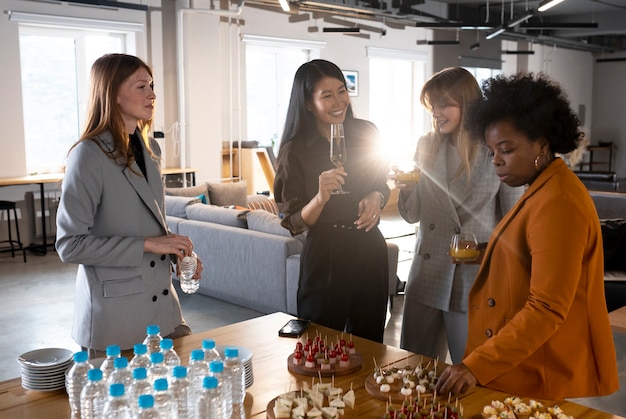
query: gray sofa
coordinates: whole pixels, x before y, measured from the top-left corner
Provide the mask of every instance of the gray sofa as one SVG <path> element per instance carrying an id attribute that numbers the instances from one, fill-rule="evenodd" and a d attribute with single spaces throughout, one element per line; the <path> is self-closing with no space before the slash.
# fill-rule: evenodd
<path id="1" fill-rule="evenodd" d="M 589 191 L 601 221 L 605 259 L 605 290 L 607 307 L 610 312 L 626 304 L 626 194 L 614 192 Z"/>
<path id="2" fill-rule="evenodd" d="M 296 315 L 300 254 L 305 239 L 304 235 L 293 237 L 281 226 L 279 217 L 271 212 L 274 201 L 262 196 L 248 196 L 248 207 L 253 208 L 264 208 L 268 210 L 251 210 L 247 207 L 235 206 L 228 208 L 200 203 L 200 198 L 173 196 L 166 196 L 166 217 L 168 226 L 172 232 L 190 237 L 194 244 L 194 249 L 204 264 L 204 272 L 198 293 L 246 307 L 265 313 L 280 311 Z M 390 294 L 395 292 L 398 246 L 388 242 L 390 271 Z"/>

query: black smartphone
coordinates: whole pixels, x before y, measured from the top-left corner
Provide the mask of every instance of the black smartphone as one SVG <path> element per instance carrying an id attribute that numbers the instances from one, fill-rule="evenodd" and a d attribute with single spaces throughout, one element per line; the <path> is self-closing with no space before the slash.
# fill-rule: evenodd
<path id="1" fill-rule="evenodd" d="M 300 337 L 311 322 L 309 320 L 297 319 L 292 319 L 287 322 L 280 330 L 279 328 L 278 335 L 281 337 Z"/>

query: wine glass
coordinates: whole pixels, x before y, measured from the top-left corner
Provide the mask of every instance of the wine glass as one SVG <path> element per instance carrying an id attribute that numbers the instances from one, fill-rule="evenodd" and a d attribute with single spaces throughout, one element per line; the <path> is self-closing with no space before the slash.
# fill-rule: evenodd
<path id="1" fill-rule="evenodd" d="M 453 259 L 455 263 L 472 262 L 478 260 L 480 256 L 480 250 L 477 248 L 478 244 L 476 237 L 473 233 L 461 233 L 452 235 L 449 254 Z"/>
<path id="2" fill-rule="evenodd" d="M 199 286 L 199 280 L 192 279 L 192 278 L 196 271 L 197 267 L 197 256 L 195 252 L 192 252 L 192 254 L 183 258 L 179 261 L 179 274 L 180 286 L 182 291 L 188 294 L 193 294 L 198 290 Z"/>
<path id="3" fill-rule="evenodd" d="M 343 167 L 347 157 L 346 152 L 346 148 L 343 124 L 331 124 L 330 158 L 332 162 L 338 169 Z M 340 183 L 337 189 L 330 193 L 335 194 L 346 194 L 350 192 L 344 191 Z"/>
<path id="4" fill-rule="evenodd" d="M 410 186 L 418 182 L 420 178 L 420 171 L 418 167 L 416 162 L 412 160 L 403 160 L 391 165 L 390 167 L 391 171 L 388 178 L 395 181 L 397 185 L 403 185 Z"/>

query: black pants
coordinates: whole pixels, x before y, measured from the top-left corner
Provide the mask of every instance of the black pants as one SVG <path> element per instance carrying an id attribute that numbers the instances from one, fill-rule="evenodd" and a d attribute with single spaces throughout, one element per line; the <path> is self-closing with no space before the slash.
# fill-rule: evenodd
<path id="1" fill-rule="evenodd" d="M 386 242 L 377 228 L 368 232 L 357 230 L 350 224 L 323 224 L 314 226 L 309 232 L 301 256 L 298 296 L 298 315 L 322 325 L 382 343 L 386 315 L 388 280 L 388 254 Z"/>

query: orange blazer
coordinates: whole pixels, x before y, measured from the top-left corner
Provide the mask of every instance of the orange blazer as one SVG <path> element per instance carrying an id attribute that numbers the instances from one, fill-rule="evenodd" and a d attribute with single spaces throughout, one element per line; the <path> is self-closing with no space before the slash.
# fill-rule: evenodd
<path id="1" fill-rule="evenodd" d="M 463 362 L 473 373 L 481 385 L 515 395 L 554 400 L 566 398 L 607 395 L 619 388 L 615 349 L 605 302 L 603 252 L 601 230 L 595 206 L 585 187 L 561 159 L 556 159 L 540 174 L 514 207 L 501 221 L 492 234 L 478 274 L 469 296 L 469 335 Z"/>

